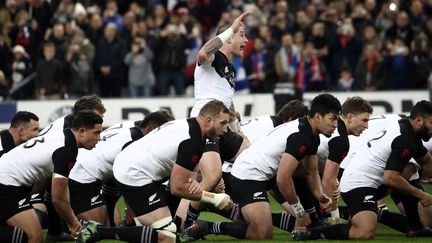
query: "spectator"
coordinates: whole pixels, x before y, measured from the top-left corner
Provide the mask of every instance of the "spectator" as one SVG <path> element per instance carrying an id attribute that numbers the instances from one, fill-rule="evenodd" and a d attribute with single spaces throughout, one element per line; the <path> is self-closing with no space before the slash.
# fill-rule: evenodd
<path id="1" fill-rule="evenodd" d="M 50 42 L 48 42 L 43 45 L 43 51 L 44 59 L 38 62 L 36 69 L 36 82 L 38 86 L 38 95 L 39 99 L 44 100 L 54 100 L 62 98 L 65 92 L 64 75 L 63 63 L 55 58 L 56 48 L 54 44 Z"/>
<path id="2" fill-rule="evenodd" d="M 39 46 L 41 39 L 40 33 L 37 30 L 37 25 L 34 21 L 28 22 L 28 14 L 25 10 L 21 10 L 16 17 L 15 26 L 11 30 L 9 34 L 11 40 L 12 46 L 19 45 L 21 46 L 27 51 L 25 52 L 30 54 L 29 57 L 32 58 L 32 62 L 35 63 L 36 61 L 36 51 Z"/>
<path id="3" fill-rule="evenodd" d="M 119 30 L 119 37 L 120 35 L 122 39 L 125 40 L 127 45 L 130 46 L 133 40 L 133 30 L 134 26 L 136 23 L 136 17 L 133 11 L 128 11 L 124 16 L 122 20 L 123 28 Z"/>
<path id="4" fill-rule="evenodd" d="M 426 35 L 420 34 L 414 38 L 411 44 L 411 49 L 414 61 L 416 63 L 416 67 L 415 71 L 413 75 L 413 80 L 414 88 L 419 89 L 423 89 L 427 88 L 427 80 L 432 71 L 432 59 L 430 55 L 430 48 L 428 44 L 428 40 Z"/>
<path id="5" fill-rule="evenodd" d="M 6 100 L 9 95 L 9 89 L 7 81 L 5 76 L 3 72 L 0 69 L 0 101 Z"/>
<path id="6" fill-rule="evenodd" d="M 96 45 L 98 44 L 100 39 L 103 37 L 104 31 L 102 17 L 97 14 L 92 14 L 90 18 L 90 22 L 89 27 L 86 33 L 86 35 L 92 44 Z"/>
<path id="7" fill-rule="evenodd" d="M 307 42 L 305 47 L 302 51 L 302 55 L 297 67 L 295 82 L 297 87 L 303 92 L 308 91 L 321 91 L 326 89 L 326 85 L 324 77 L 325 74 L 323 65 L 320 60 L 311 42 Z"/>
<path id="8" fill-rule="evenodd" d="M 405 89 L 410 89 L 414 88 L 414 84 L 411 81 L 412 77 L 412 73 L 416 70 L 416 65 L 410 52 L 409 48 L 405 44 L 405 40 L 400 38 L 396 38 L 394 42 L 388 44 L 388 54 L 384 57 L 385 80 L 385 85 L 387 89 L 396 89 L 400 90 Z"/>
<path id="9" fill-rule="evenodd" d="M 47 32 L 45 36 L 46 41 L 53 43 L 55 47 L 55 58 L 60 61 L 62 62 L 65 60 L 66 54 L 68 47 L 68 40 L 66 36 L 65 37 L 65 32 L 64 25 L 60 23 L 56 23 L 52 29 L 47 30 Z"/>
<path id="10" fill-rule="evenodd" d="M 372 91 L 379 90 L 383 88 L 384 80 L 384 72 L 383 59 L 378 49 L 374 44 L 369 43 L 366 44 L 361 57 L 355 71 L 353 89 L 367 91 Z"/>
<path id="11" fill-rule="evenodd" d="M 347 91 L 352 91 L 354 90 L 353 83 L 354 79 L 353 79 L 351 70 L 350 68 L 345 66 L 341 68 L 340 75 L 338 82 L 337 90 L 346 92 Z"/>
<path id="12" fill-rule="evenodd" d="M 0 71 L 2 71 L 5 76 L 8 77 L 10 76 L 11 70 L 12 54 L 4 39 L 4 37 L 0 32 Z"/>
<path id="13" fill-rule="evenodd" d="M 131 47 L 131 51 L 127 54 L 124 61 L 129 67 L 128 77 L 129 83 L 129 90 L 132 97 L 148 97 L 152 96 L 155 83 L 155 76 L 153 72 L 152 65 L 152 61 L 154 56 L 153 52 L 147 45 L 144 38 L 136 37 L 133 42 Z"/>
<path id="14" fill-rule="evenodd" d="M 104 37 L 99 42 L 96 49 L 95 66 L 97 70 L 101 96 L 104 97 L 120 97 L 121 93 L 122 81 L 125 79 L 124 66 L 123 60 L 127 51 L 127 46 L 117 35 L 117 28 L 114 23 L 110 23 L 105 28 Z"/>
<path id="15" fill-rule="evenodd" d="M 16 45 L 13 50 L 14 59 L 12 65 L 12 91 L 13 89 L 12 98 L 18 100 L 30 99 L 34 98 L 34 83 L 30 80 L 27 79 L 33 71 L 32 65 L 28 54 L 25 50 L 23 46 Z"/>
<path id="16" fill-rule="evenodd" d="M 38 28 L 41 33 L 44 33 L 49 26 L 50 26 L 53 13 L 52 13 L 51 9 L 47 0 L 35 0 L 32 9 L 32 17 L 38 24 Z"/>
<path id="17" fill-rule="evenodd" d="M 275 56 L 274 61 L 276 72 L 278 76 L 278 82 L 293 82 L 296 75 L 297 67 L 300 60 L 300 56 L 295 55 L 295 49 L 293 46 L 292 36 L 289 34 L 285 34 L 282 38 L 281 43 L 282 45 L 278 52 Z"/>
<path id="18" fill-rule="evenodd" d="M 117 30 L 122 30 L 124 27 L 123 20 L 123 16 L 121 16 L 118 12 L 118 6 L 116 1 L 114 0 L 108 0 L 106 4 L 106 5 L 105 9 L 103 13 L 104 25 L 106 26 L 111 23 L 115 24 L 117 28 Z"/>
<path id="19" fill-rule="evenodd" d="M 11 22 L 13 22 L 17 14 L 19 9 L 17 7 L 15 0 L 6 0 L 6 4 L 5 7 L 0 9 L 0 26 L 3 27 L 8 23 Z"/>
<path id="20" fill-rule="evenodd" d="M 162 32 L 159 40 L 157 49 L 158 57 L 157 63 L 159 68 L 159 79 L 160 95 L 169 95 L 171 85 L 174 85 L 176 95 L 183 95 L 185 88 L 183 72 L 186 62 L 186 58 L 185 51 L 188 46 L 187 38 L 184 33 L 182 33 L 179 25 L 172 24 L 168 24 Z"/>
<path id="21" fill-rule="evenodd" d="M 403 40 L 404 44 L 407 46 L 409 46 L 414 36 L 414 32 L 409 23 L 409 18 L 408 14 L 404 11 L 400 11 L 397 15 L 393 26 L 389 28 L 386 32 L 386 38 L 394 42 L 396 38 Z"/>
<path id="22" fill-rule="evenodd" d="M 418 0 L 414 0 L 410 2 L 409 11 L 410 15 L 409 18 L 410 20 L 409 21 L 414 30 L 419 31 L 420 31 L 423 25 L 426 21 L 426 16 L 423 11 L 423 5 L 422 1 Z"/>
<path id="23" fill-rule="evenodd" d="M 254 48 L 249 59 L 247 60 L 245 65 L 248 78 L 250 81 L 250 89 L 251 93 L 263 93 L 267 92 L 267 93 L 272 91 L 272 84 L 267 83 L 269 80 L 266 79 L 267 75 L 267 68 L 268 64 L 267 60 L 269 60 L 267 57 L 267 50 L 265 47 L 265 43 L 263 39 L 257 36 L 253 41 L 254 44 Z"/>
<path id="24" fill-rule="evenodd" d="M 378 51 L 382 49 L 383 41 L 381 37 L 377 34 L 376 28 L 372 25 L 367 25 L 363 30 L 362 39 L 363 49 L 364 51 L 364 46 L 368 45 L 366 44 L 371 44 L 377 47 Z"/>
<path id="25" fill-rule="evenodd" d="M 83 31 L 79 29 L 77 29 L 70 45 L 69 44 L 68 52 L 66 56 L 66 60 L 68 69 L 68 75 L 66 80 L 68 96 L 72 99 L 78 99 L 93 92 L 94 75 L 93 74 L 93 61 L 95 52 L 94 47 L 89 40 L 85 38 Z"/>

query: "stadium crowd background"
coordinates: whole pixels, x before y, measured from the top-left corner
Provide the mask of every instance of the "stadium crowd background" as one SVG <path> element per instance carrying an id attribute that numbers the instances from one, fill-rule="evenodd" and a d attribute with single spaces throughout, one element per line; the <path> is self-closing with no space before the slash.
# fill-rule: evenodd
<path id="1" fill-rule="evenodd" d="M 19 100 L 26 99 L 58 99 L 77 98 L 94 92 L 103 97 L 121 97 L 185 95 L 187 87 L 193 87 L 193 72 L 197 53 L 205 41 L 212 37 L 216 26 L 230 22 L 243 11 L 251 12 L 245 21 L 248 40 L 243 59 L 237 58 L 232 62 L 236 70 L 237 88 L 239 93 L 271 93 L 276 83 L 292 81 L 300 91 L 400 90 L 426 88 L 431 80 L 432 8 L 432 0 L 391 1 L 373 0 L 339 0 L 335 1 L 317 0 L 231 0 L 144 0 L 140 1 L 126 0 L 0 0 L 0 95 L 5 99 Z"/>

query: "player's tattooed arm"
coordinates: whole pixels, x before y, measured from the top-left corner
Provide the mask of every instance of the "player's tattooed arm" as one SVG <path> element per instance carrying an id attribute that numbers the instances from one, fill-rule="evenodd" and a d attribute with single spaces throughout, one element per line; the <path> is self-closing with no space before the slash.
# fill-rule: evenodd
<path id="1" fill-rule="evenodd" d="M 218 50 L 222 47 L 223 44 L 220 38 L 218 37 L 214 37 L 214 38 L 210 40 L 205 44 L 203 48 L 207 56 L 211 56 L 212 55 Z"/>

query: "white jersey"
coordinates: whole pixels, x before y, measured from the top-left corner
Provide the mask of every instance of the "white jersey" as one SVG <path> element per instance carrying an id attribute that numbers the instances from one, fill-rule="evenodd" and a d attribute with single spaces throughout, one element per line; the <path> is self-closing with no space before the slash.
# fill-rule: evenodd
<path id="1" fill-rule="evenodd" d="M 240 125 L 242 133 L 247 137 L 249 142 L 252 144 L 258 140 L 260 138 L 265 136 L 273 129 L 279 125 L 283 123 L 282 122 L 280 118 L 276 116 L 265 115 L 250 120 L 244 121 L 242 121 Z"/>
<path id="2" fill-rule="evenodd" d="M 345 192 L 362 187 L 377 188 L 383 184 L 383 175 L 385 170 L 393 170 L 401 172 L 411 158 L 418 158 L 423 156 L 427 151 L 423 145 L 420 137 L 415 134 L 412 126 L 407 118 L 398 120 L 394 119 L 387 119 L 388 122 L 382 124 L 382 128 L 364 144 L 352 158 L 350 164 L 345 168 L 340 184 L 340 191 Z"/>
<path id="3" fill-rule="evenodd" d="M 140 139 L 132 143 L 119 153 L 114 161 L 113 169 L 114 177 L 120 182 L 126 185 L 133 186 L 142 186 L 157 181 L 161 181 L 168 178 L 175 163 L 189 170 L 193 170 L 201 157 L 204 149 L 205 142 L 202 138 L 200 126 L 195 118 L 191 118 L 172 121 L 164 124 Z"/>
<path id="4" fill-rule="evenodd" d="M 71 114 L 67 114 L 69 115 L 66 115 L 57 119 L 50 124 L 42 130 L 39 134 L 39 136 L 42 136 L 49 133 L 51 134 L 54 133 L 61 133 L 64 129 L 69 128 L 73 127 L 72 126 L 73 115 Z"/>
<path id="5" fill-rule="evenodd" d="M 278 126 L 272 130 L 265 136 L 254 143 L 237 157 L 232 169 L 231 174 L 236 177 L 242 180 L 267 181 L 275 177 L 283 153 L 289 153 L 299 161 L 307 155 L 312 155 L 316 154 L 319 143 L 319 135 L 314 135 L 306 116 L 298 119 Z"/>
<path id="6" fill-rule="evenodd" d="M 61 133 L 36 137 L 16 147 L 4 155 L 0 159 L 0 184 L 15 186 L 31 186 L 35 183 L 51 176 L 53 172 L 68 177 L 69 171 L 74 165 L 78 150 L 75 137 L 69 128 Z"/>
<path id="7" fill-rule="evenodd" d="M 80 183 L 91 183 L 100 180 L 106 180 L 112 178 L 112 169 L 114 160 L 123 148 L 130 143 L 137 140 L 143 136 L 141 130 L 137 127 L 134 126 L 134 121 L 114 125 L 103 131 L 100 135 L 101 139 L 92 150 L 79 149 L 76 163 L 69 175 L 69 178 Z"/>
<path id="8" fill-rule="evenodd" d="M 211 100 L 217 100 L 222 101 L 228 109 L 232 104 L 235 88 L 235 72 L 233 66 L 222 52 L 218 51 L 214 54 L 215 60 L 211 63 L 198 65 L 197 62 L 194 74 L 195 79 L 194 86 L 194 94 L 195 102 L 190 115 L 192 117 L 197 117 L 202 107 Z"/>
<path id="9" fill-rule="evenodd" d="M 368 128 L 363 131 L 360 136 L 355 136 L 351 135 L 347 138 L 349 138 L 350 149 L 347 155 L 340 164 L 340 168 L 345 169 L 349 164 L 353 156 L 358 152 L 362 145 L 366 143 L 381 130 L 385 127 L 388 122 L 394 120 L 398 120 L 406 116 L 403 115 L 394 114 L 388 115 L 382 115 L 371 118 L 368 123 Z"/>

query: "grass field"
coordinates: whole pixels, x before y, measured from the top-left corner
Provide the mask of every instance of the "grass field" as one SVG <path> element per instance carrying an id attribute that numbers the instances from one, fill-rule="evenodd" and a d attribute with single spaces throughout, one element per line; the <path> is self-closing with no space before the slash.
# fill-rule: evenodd
<path id="1" fill-rule="evenodd" d="M 374 243 L 385 243 L 410 242 L 419 242 L 430 243 L 432 242 L 432 238 L 408 238 L 403 234 L 387 227 L 383 226 L 379 226 L 377 232 L 377 237 L 373 240 L 367 242 Z M 262 243 L 269 242 L 280 242 L 293 241 L 290 234 L 286 232 L 274 227 L 272 240 L 263 240 L 257 241 L 247 240 L 238 240 L 234 238 L 227 236 L 221 236 L 209 235 L 206 240 L 200 242 L 211 243 L 219 243 L 228 242 L 232 243 L 241 242 L 258 242 Z M 227 221 L 224 218 L 215 214 L 205 212 L 201 214 L 200 218 L 205 220 L 212 221 Z M 387 197 L 385 201 L 387 205 L 392 212 L 397 210 L 391 199 Z M 304 241 L 307 242 L 317 242 L 321 243 L 330 242 L 362 242 L 360 241 L 347 241 L 325 240 L 321 240 L 317 241 Z M 278 204 L 271 201 L 272 212 L 280 212 L 281 210 Z M 103 243 L 112 243 L 116 242 L 118 243 L 123 241 L 108 240 L 104 240 Z M 432 191 L 432 186 L 426 185 L 426 190 L 431 193 Z"/>

